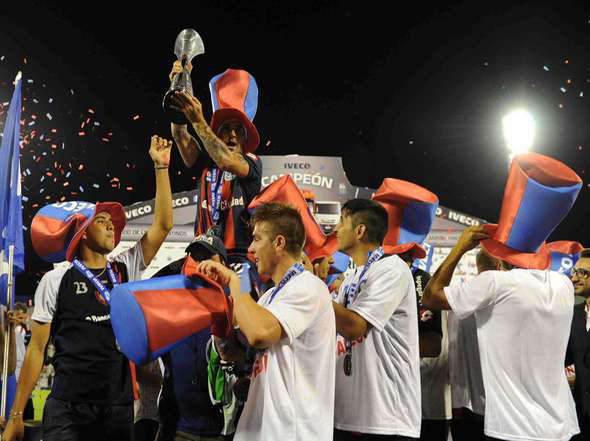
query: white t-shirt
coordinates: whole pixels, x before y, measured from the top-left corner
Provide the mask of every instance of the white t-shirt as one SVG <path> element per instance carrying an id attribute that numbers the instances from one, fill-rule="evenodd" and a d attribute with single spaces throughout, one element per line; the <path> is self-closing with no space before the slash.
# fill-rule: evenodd
<path id="1" fill-rule="evenodd" d="M 331 296 L 325 284 L 310 272 L 306 271 L 295 276 L 277 293 L 272 302 L 268 304 L 273 289 L 269 289 L 258 299 L 258 304 L 269 310 L 280 323 L 286 337 L 259 354 L 253 368 L 252 378 L 247 400 L 236 430 L 234 441 L 320 441 L 331 440 L 333 435 L 335 356 L 336 352 L 335 341 L 336 328 Z"/>
<path id="2" fill-rule="evenodd" d="M 477 328 L 474 313 L 461 320 L 454 311 L 449 311 L 448 316 L 449 348 L 449 373 L 451 386 L 452 408 L 466 408 L 479 415 L 483 416 L 485 411 L 485 392 L 483 382 L 477 334 Z"/>
<path id="3" fill-rule="evenodd" d="M 441 311 L 441 324 L 442 330 L 441 351 L 438 357 L 425 357 L 420 359 L 422 414 L 422 420 L 450 420 L 452 417 L 451 400 L 451 393 L 449 381 L 449 373 L 448 364 L 449 348 L 447 324 L 447 311 Z"/>
<path id="4" fill-rule="evenodd" d="M 345 340 L 338 335 L 338 353 L 336 375 L 335 427 L 341 430 L 373 434 L 394 434 L 416 438 L 420 436 L 421 416 L 421 401 L 417 307 L 415 287 L 410 268 L 396 255 L 384 257 L 373 264 L 366 272 L 357 295 L 347 308 L 363 317 L 372 326 L 367 335 L 352 342 L 352 376 L 345 376 L 343 369 L 345 350 Z M 338 303 L 345 304 L 344 294 L 348 285 L 359 280 L 362 270 L 361 266 L 345 279 L 339 290 Z"/>
<path id="5" fill-rule="evenodd" d="M 574 434 L 579 433 L 574 402 L 564 372 L 564 362 L 573 313 L 574 291 L 571 281 L 562 274 L 551 271 L 514 269 L 510 271 L 486 271 L 467 283 L 445 288 L 446 297 L 453 311 L 462 319 L 475 312 L 480 356 L 486 399 L 484 432 L 487 436 L 508 440 L 535 440 L 554 441 L 569 440 Z"/>
<path id="6" fill-rule="evenodd" d="M 35 292 L 35 301 L 34 310 L 31 319 L 41 323 L 50 323 L 56 310 L 57 296 L 62 278 L 67 271 L 73 268 L 73 264 L 58 267 L 46 273 L 42 278 Z M 146 269 L 144 262 L 140 240 L 134 246 L 114 257 L 111 261 L 120 262 L 126 265 L 129 281 L 140 280 L 142 272 Z"/>

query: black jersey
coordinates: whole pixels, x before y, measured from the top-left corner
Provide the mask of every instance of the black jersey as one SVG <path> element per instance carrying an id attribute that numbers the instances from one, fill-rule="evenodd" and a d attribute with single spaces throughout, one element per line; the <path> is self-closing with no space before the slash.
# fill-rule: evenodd
<path id="1" fill-rule="evenodd" d="M 133 390 L 129 360 L 118 350 L 110 320 L 110 308 L 99 294 L 93 283 L 71 265 L 69 267 L 53 269 L 44 276 L 35 295 L 35 310 L 31 319 L 45 323 L 51 322 L 51 337 L 56 350 L 53 359 L 55 374 L 51 394 L 56 398 L 67 401 L 100 404 L 131 404 L 133 400 Z M 140 271 L 144 269 L 139 242 L 136 246 L 118 256 L 112 264 L 118 284 L 138 278 Z M 110 291 L 113 287 L 106 270 L 98 277 Z M 91 270 L 97 277 L 103 270 Z"/>
<path id="2" fill-rule="evenodd" d="M 217 224 L 222 226 L 224 244 L 228 254 L 246 254 L 251 241 L 251 237 L 248 226 L 247 207 L 260 191 L 262 174 L 262 162 L 257 156 L 251 153 L 244 154 L 244 158 L 249 164 L 249 174 L 244 177 L 239 177 L 227 171 L 219 172 L 212 160 L 203 152 L 196 163 L 195 168 L 199 174 L 197 184 L 197 209 L 195 223 L 195 235 L 205 234 L 212 225 Z M 213 218 L 212 185 L 212 179 L 214 187 L 221 185 L 221 195 L 219 219 L 215 222 Z"/>

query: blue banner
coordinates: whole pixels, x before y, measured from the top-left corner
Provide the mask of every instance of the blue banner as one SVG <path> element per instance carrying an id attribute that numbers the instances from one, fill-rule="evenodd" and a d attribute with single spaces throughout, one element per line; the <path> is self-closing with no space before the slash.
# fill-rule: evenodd
<path id="1" fill-rule="evenodd" d="M 24 271 L 24 254 L 22 216 L 21 182 L 20 169 L 20 126 L 22 81 L 17 78 L 16 87 L 11 100 L 7 116 L 5 121 L 0 149 L 0 301 L 3 305 L 7 305 L 9 265 L 9 253 L 10 245 L 14 246 L 13 270 L 13 305 L 15 296 L 14 287 L 14 275 Z M 16 383 L 14 375 L 8 377 L 7 404 L 4 418 L 8 418 L 15 396 Z"/>
<path id="2" fill-rule="evenodd" d="M 19 148 L 20 140 L 21 90 L 21 81 L 19 80 L 13 95 L 5 122 L 0 150 L 0 291 L 0 301 L 6 306 L 9 252 L 10 245 L 14 245 L 14 262 L 13 273 L 18 274 L 24 270 L 24 255 L 21 195 Z"/>

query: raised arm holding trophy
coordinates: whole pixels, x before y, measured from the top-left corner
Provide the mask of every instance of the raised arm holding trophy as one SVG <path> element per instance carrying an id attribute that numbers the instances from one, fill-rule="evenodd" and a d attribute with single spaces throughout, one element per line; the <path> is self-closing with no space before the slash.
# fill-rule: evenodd
<path id="1" fill-rule="evenodd" d="M 213 77 L 209 83 L 213 113 L 210 123 L 205 118 L 201 101 L 192 95 L 192 88 L 189 76 L 192 69 L 191 58 L 202 52 L 202 42 L 196 33 L 194 39 L 201 43 L 183 43 L 184 30 L 177 39 L 177 47 L 200 48 L 195 50 L 176 51 L 177 59 L 170 74 L 172 85 L 164 100 L 171 110 L 184 116 L 184 122 L 177 118 L 171 120 L 171 131 L 186 168 L 193 168 L 197 181 L 197 206 L 195 222 L 195 236 L 206 233 L 213 225 L 219 225 L 228 257 L 228 264 L 237 271 L 242 270 L 249 274 L 252 281 L 251 292 L 256 295 L 258 275 L 255 267 L 247 258 L 247 250 L 251 239 L 247 219 L 246 207 L 261 190 L 262 161 L 254 154 L 260 140 L 257 129 L 252 122 L 257 111 L 258 89 L 254 76 L 244 70 L 230 69 Z M 191 125 L 195 133 L 194 137 L 188 132 L 187 123 Z"/>

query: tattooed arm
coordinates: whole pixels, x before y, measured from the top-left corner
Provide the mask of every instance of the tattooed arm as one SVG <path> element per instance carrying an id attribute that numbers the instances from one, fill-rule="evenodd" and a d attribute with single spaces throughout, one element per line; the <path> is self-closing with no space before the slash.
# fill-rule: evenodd
<path id="1" fill-rule="evenodd" d="M 192 125 L 196 133 L 201 140 L 210 157 L 220 169 L 231 172 L 239 177 L 246 177 L 249 172 L 249 165 L 240 152 L 233 151 L 215 134 L 206 121 L 202 112 L 202 106 L 198 99 L 183 92 L 173 94 L 171 101 L 173 109 L 183 112 Z"/>
<path id="2" fill-rule="evenodd" d="M 244 177 L 248 175 L 249 171 L 249 164 L 244 158 L 242 154 L 235 151 L 230 150 L 224 142 L 218 138 L 208 124 L 201 122 L 193 125 L 197 134 L 201 140 L 210 157 L 220 169 L 228 171 L 240 177 Z"/>

